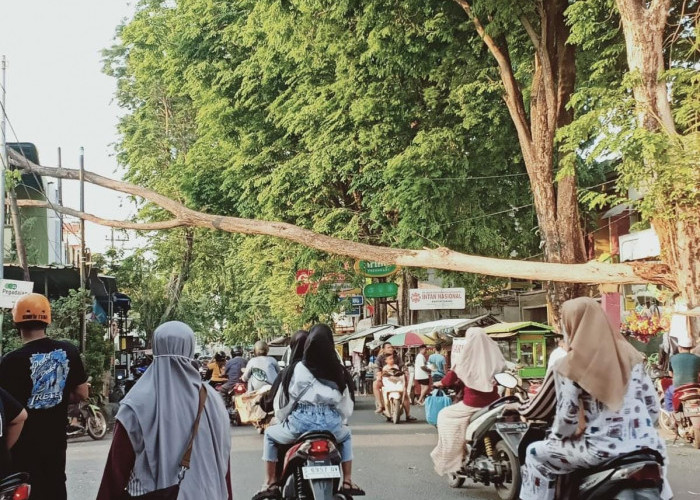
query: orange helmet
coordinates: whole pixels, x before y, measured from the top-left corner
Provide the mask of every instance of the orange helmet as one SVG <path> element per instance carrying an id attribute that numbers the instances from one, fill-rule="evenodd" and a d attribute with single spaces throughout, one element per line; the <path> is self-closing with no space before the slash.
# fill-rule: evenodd
<path id="1" fill-rule="evenodd" d="M 29 321 L 39 321 L 49 325 L 51 322 L 51 307 L 47 298 L 43 295 L 35 293 L 30 293 L 19 298 L 15 304 L 12 311 L 14 323 L 21 323 Z"/>

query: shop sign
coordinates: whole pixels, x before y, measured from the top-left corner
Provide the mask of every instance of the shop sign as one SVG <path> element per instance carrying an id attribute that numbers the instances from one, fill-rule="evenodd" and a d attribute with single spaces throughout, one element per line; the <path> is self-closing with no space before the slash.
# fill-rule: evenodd
<path id="1" fill-rule="evenodd" d="M 365 298 L 385 298 L 396 297 L 398 293 L 398 285 L 395 283 L 371 283 L 373 284 L 366 285 L 363 290 L 363 294 Z"/>
<path id="2" fill-rule="evenodd" d="M 429 310 L 452 309 L 464 309 L 466 293 L 464 288 L 446 288 L 444 289 L 410 289 L 409 294 L 410 301 L 409 306 L 409 310 Z"/>
<path id="3" fill-rule="evenodd" d="M 371 261 L 360 260 L 355 263 L 355 269 L 358 274 L 367 277 L 376 278 L 390 276 L 397 272 L 400 268 L 396 265 L 389 265 Z"/>
<path id="4" fill-rule="evenodd" d="M 19 298 L 33 292 L 34 284 L 33 282 L 4 279 L 0 281 L 0 308 L 7 308 L 11 309 Z"/>

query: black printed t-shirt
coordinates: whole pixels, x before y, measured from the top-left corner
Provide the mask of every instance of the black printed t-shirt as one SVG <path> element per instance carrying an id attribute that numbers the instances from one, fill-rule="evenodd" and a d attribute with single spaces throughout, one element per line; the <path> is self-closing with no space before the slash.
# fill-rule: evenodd
<path id="1" fill-rule="evenodd" d="M 7 429 L 9 424 L 20 414 L 23 409 L 22 405 L 18 402 L 4 389 L 0 388 L 0 478 L 4 478 L 12 472 L 10 455 L 7 443 Z"/>
<path id="2" fill-rule="evenodd" d="M 76 347 L 68 342 L 43 338 L 29 342 L 22 347 L 6 355 L 0 364 L 0 386 L 9 392 L 19 403 L 24 405 L 28 413 L 28 418 L 18 441 L 12 451 L 13 457 L 17 460 L 50 449 L 57 451 L 62 450 L 65 455 L 66 439 L 67 409 L 71 391 L 81 384 L 85 383 L 87 378 L 83 364 Z"/>

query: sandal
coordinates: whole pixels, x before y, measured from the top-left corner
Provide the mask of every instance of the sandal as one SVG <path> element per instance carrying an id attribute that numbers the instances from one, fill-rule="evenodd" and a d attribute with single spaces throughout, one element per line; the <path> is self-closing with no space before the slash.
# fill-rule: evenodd
<path id="1" fill-rule="evenodd" d="M 412 416 L 407 416 L 406 418 L 406 422 L 413 422 L 417 421 L 417 418 Z"/>
<path id="2" fill-rule="evenodd" d="M 278 499 L 282 498 L 281 497 L 281 493 L 280 488 L 276 485 L 269 486 L 265 484 L 262 489 L 252 497 L 252 500 Z"/>
<path id="3" fill-rule="evenodd" d="M 367 493 L 363 490 L 357 485 L 351 482 L 344 481 L 340 492 L 346 495 L 353 496 L 363 496 Z"/>

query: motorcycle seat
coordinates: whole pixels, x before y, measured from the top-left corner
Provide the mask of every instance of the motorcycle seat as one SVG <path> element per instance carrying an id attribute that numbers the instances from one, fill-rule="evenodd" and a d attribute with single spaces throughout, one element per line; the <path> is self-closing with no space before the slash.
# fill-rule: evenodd
<path id="1" fill-rule="evenodd" d="M 495 401 L 489 405 L 479 410 L 471 416 L 470 421 L 473 421 L 481 416 L 497 407 L 510 403 L 515 402 L 519 402 L 519 398 L 512 396 L 505 396 L 507 397 L 500 398 Z"/>
<path id="2" fill-rule="evenodd" d="M 584 477 L 606 470 L 621 466 L 644 461 L 654 461 L 661 465 L 664 464 L 663 456 L 655 450 L 644 448 L 619 456 L 615 457 L 593 468 L 580 471 L 580 477 Z"/>
<path id="3" fill-rule="evenodd" d="M 322 439 L 326 439 L 336 444 L 336 440 L 334 434 L 331 432 L 323 430 L 317 430 L 313 431 L 310 431 L 303 434 L 295 441 L 300 442 L 309 440 Z"/>
<path id="4" fill-rule="evenodd" d="M 471 416 L 470 421 L 471 422 L 475 421 L 478 418 L 492 409 L 488 406 L 479 410 Z"/>

